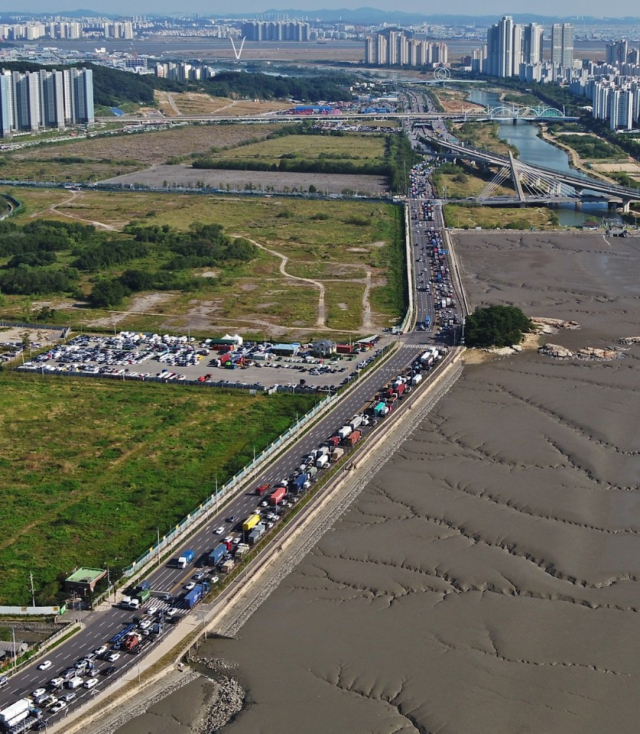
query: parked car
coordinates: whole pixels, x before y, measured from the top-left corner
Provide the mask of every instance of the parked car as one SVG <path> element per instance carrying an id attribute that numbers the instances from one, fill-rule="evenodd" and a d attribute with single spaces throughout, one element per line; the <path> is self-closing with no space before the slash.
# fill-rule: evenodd
<path id="1" fill-rule="evenodd" d="M 32 699 L 36 699 L 46 694 L 46 689 L 42 687 L 33 691 L 31 695 Z"/>
<path id="2" fill-rule="evenodd" d="M 117 667 L 112 665 L 102 670 L 102 674 L 106 676 L 107 676 L 111 675 L 116 672 L 117 668 L 115 668 Z"/>
<path id="3" fill-rule="evenodd" d="M 121 653 L 117 652 L 112 652 L 105 658 L 110 662 L 114 662 L 119 659 Z"/>
<path id="4" fill-rule="evenodd" d="M 72 692 L 67 693 L 60 697 L 60 701 L 63 701 L 68 704 L 70 702 L 76 698 L 76 693 L 72 691 Z"/>

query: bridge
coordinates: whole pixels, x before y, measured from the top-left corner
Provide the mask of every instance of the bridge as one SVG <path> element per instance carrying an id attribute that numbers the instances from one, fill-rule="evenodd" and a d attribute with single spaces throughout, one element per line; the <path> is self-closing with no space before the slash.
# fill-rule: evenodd
<path id="1" fill-rule="evenodd" d="M 481 163 L 498 168 L 497 173 L 477 197 L 478 202 L 487 205 L 526 204 L 535 205 L 564 202 L 603 201 L 621 204 L 624 212 L 628 212 L 631 202 L 640 202 L 640 190 L 619 186 L 600 180 L 571 173 L 567 173 L 544 167 L 531 165 L 515 158 L 510 151 L 508 156 L 472 148 L 462 143 L 431 137 L 430 141 L 448 151 L 456 157 Z M 513 182 L 515 197 L 493 196 L 498 187 L 509 179 Z"/>

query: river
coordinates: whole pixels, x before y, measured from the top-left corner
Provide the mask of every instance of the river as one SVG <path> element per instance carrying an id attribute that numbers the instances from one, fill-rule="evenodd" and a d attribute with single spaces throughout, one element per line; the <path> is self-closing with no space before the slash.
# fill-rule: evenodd
<path id="1" fill-rule="evenodd" d="M 499 136 L 517 148 L 520 152 L 520 159 L 533 165 L 543 166 L 554 170 L 576 174 L 576 170 L 571 168 L 568 155 L 562 150 L 539 137 L 537 127 L 532 123 L 524 121 L 517 121 L 516 125 L 510 122 L 499 123 Z M 562 204 L 554 206 L 557 212 L 561 226 L 579 226 L 589 219 L 620 218 L 609 210 L 606 203 L 590 203 L 583 205 L 581 211 L 576 210 L 573 204 Z M 490 108 L 502 105 L 498 93 L 481 90 L 471 90 L 469 94 L 469 101 Z"/>

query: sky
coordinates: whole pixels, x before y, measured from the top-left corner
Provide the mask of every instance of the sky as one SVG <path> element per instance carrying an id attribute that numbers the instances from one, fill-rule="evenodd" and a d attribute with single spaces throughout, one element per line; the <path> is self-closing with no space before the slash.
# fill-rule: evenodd
<path id="1" fill-rule="evenodd" d="M 347 0 L 274 0 L 236 0 L 232 6 L 225 2 L 206 0 L 189 0 L 179 3 L 174 0 L 137 0 L 134 4 L 127 0 L 80 0 L 76 3 L 71 3 L 67 0 L 24 0 L 18 3 L 14 0 L 3 0 L 4 8 L 25 12 L 51 13 L 84 8 L 112 14 L 198 12 L 209 15 L 227 15 L 234 11 L 239 13 L 258 12 L 270 9 L 285 9 L 294 7 L 300 10 L 312 10 L 320 8 L 356 8 L 365 6 L 386 9 L 391 8 L 407 12 L 461 14 L 472 14 L 480 11 L 482 15 L 498 15 L 530 12 L 542 15 L 557 16 L 585 15 L 602 16 L 605 10 L 618 16 L 640 16 L 640 5 L 637 0 L 619 0 L 605 7 L 601 0 L 539 0 L 529 3 L 500 0 L 485 0 L 481 5 L 475 0 L 449 0 L 445 3 L 428 4 L 421 0 L 397 0 L 392 5 L 386 0 L 361 0 L 352 3 Z"/>

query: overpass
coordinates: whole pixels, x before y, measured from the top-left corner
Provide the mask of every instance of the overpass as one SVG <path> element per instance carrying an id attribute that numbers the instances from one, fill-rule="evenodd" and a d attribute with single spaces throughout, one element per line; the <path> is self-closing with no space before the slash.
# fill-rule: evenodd
<path id="1" fill-rule="evenodd" d="M 456 157 L 498 167 L 498 172 L 477 198 L 480 203 L 491 205 L 504 204 L 508 197 L 492 198 L 492 194 L 506 179 L 511 179 L 515 188 L 516 196 L 510 199 L 511 203 L 528 204 L 557 203 L 565 201 L 584 201 L 605 200 L 611 203 L 621 203 L 624 212 L 628 212 L 631 202 L 640 202 L 640 190 L 619 186 L 600 180 L 525 163 L 513 157 L 511 152 L 506 156 L 469 147 L 462 143 L 431 137 L 429 141 L 448 151 Z"/>

